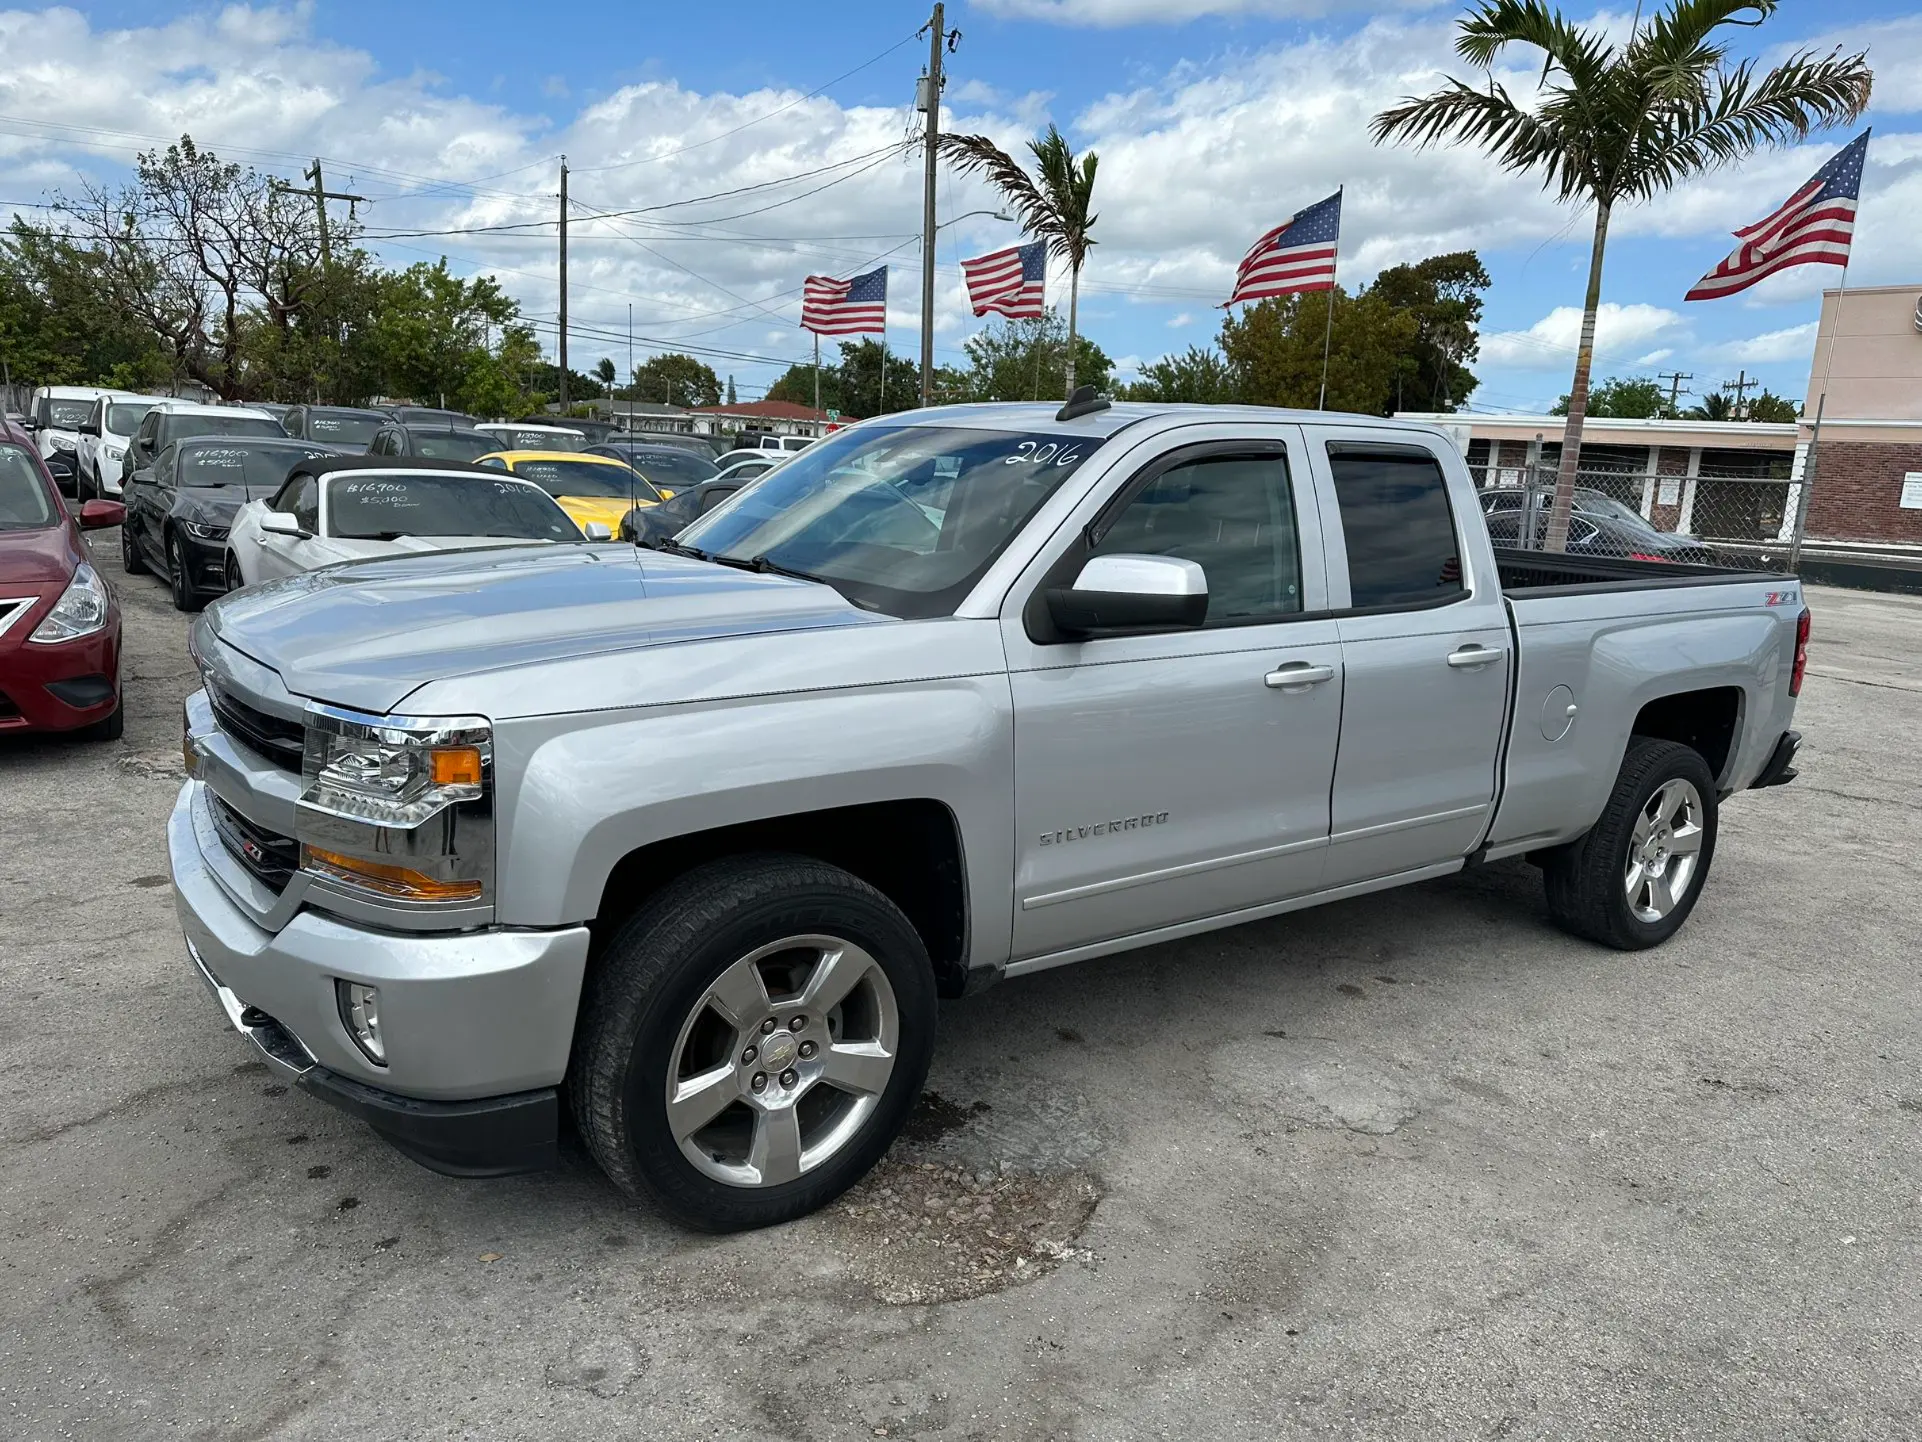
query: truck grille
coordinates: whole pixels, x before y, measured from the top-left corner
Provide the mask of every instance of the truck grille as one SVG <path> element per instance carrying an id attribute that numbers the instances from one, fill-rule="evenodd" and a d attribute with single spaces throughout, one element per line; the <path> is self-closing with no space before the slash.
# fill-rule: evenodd
<path id="1" fill-rule="evenodd" d="M 258 880 L 278 893 L 284 889 L 299 866 L 299 847 L 296 841 L 262 827 L 243 816 L 217 796 L 212 797 L 215 826 L 226 849 Z"/>
<path id="2" fill-rule="evenodd" d="M 301 722 L 276 716 L 247 705 L 221 690 L 210 686 L 209 695 L 217 723 L 231 737 L 282 769 L 297 772 L 301 769 L 304 743 L 303 726 Z"/>

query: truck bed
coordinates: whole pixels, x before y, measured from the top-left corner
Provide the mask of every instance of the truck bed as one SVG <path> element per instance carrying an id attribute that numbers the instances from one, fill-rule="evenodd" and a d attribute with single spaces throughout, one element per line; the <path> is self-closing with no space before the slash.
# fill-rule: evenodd
<path id="1" fill-rule="evenodd" d="M 1581 557 L 1497 547 L 1495 554 L 1501 586 L 1509 597 L 1566 595 L 1660 587 L 1667 588 L 1786 580 L 1780 573 L 1608 557 Z"/>

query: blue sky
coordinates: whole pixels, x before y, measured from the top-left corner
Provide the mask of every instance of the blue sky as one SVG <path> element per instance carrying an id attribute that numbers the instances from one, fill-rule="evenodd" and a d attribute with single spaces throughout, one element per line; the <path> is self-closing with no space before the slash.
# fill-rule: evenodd
<path id="1" fill-rule="evenodd" d="M 670 209 L 574 225 L 574 363 L 624 355 L 629 304 L 646 351 L 684 342 L 752 395 L 807 349 L 794 295 L 808 270 L 848 273 L 887 254 L 894 269 L 891 345 L 918 346 L 918 169 L 909 159 L 856 160 L 904 137 L 925 45 L 908 39 L 927 17 L 920 4 L 838 3 L 814 24 L 792 5 L 570 6 L 551 25 L 523 5 L 351 2 L 281 8 L 111 4 L 0 12 L 0 201 L 23 202 L 117 178 L 143 144 L 184 131 L 234 158 L 292 177 L 310 154 L 326 156 L 330 183 L 377 198 L 362 214 L 372 231 L 470 231 L 377 242 L 396 264 L 447 252 L 460 270 L 490 269 L 550 331 L 555 308 L 552 225 L 555 156 L 566 150 L 583 210 Z M 1083 327 L 1115 357 L 1135 363 L 1213 336 L 1232 263 L 1259 231 L 1343 183 L 1350 194 L 1342 260 L 1345 281 L 1440 250 L 1477 248 L 1491 271 L 1479 407 L 1537 411 L 1566 389 L 1590 223 L 1471 155 L 1377 150 L 1364 135 L 1369 113 L 1459 67 L 1446 48 L 1456 5 L 1291 0 L 980 0 L 948 9 L 963 38 L 950 63 L 950 115 L 1011 145 L 1051 121 L 1102 154 L 1099 239 L 1083 287 Z M 1732 301 L 1684 306 L 1682 292 L 1729 249 L 1728 231 L 1779 204 L 1846 136 L 1830 136 L 1701 181 L 1649 208 L 1618 216 L 1610 253 L 1599 373 L 1691 372 L 1697 394 L 1745 371 L 1798 400 L 1806 387 L 1819 289 L 1838 273 L 1806 267 Z M 1922 280 L 1922 18 L 1891 0 L 1789 6 L 1752 37 L 1763 59 L 1799 45 L 1867 47 L 1879 82 L 1853 285 Z M 974 323 L 961 300 L 957 259 L 1014 240 L 1012 228 L 978 216 L 942 233 L 937 358 L 956 363 Z M 977 185 L 943 181 L 944 217 L 994 203 Z M 1572 8 L 1570 13 L 1625 29 L 1628 14 Z M 679 202 L 748 185 L 751 201 Z"/>

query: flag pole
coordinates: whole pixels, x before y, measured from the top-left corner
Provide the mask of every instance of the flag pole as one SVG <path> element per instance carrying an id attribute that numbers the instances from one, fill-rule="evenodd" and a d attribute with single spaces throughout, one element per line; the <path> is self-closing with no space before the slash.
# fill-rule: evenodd
<path id="1" fill-rule="evenodd" d="M 1324 339 L 1324 350 L 1320 389 L 1317 410 L 1325 410 L 1327 382 L 1332 335 L 1332 319 L 1338 283 L 1338 236 L 1337 251 L 1331 262 L 1331 280 L 1328 297 Z M 1337 190 L 1338 204 L 1345 191 L 1345 184 Z"/>
<path id="2" fill-rule="evenodd" d="M 819 353 L 819 332 L 812 332 L 813 338 L 813 376 L 814 408 L 818 414 L 820 410 L 820 376 Z"/>
<path id="3" fill-rule="evenodd" d="M 1852 256 L 1852 243 L 1849 255 L 1844 261 L 1824 362 L 1822 381 L 1809 449 L 1804 459 L 1802 478 L 1798 490 L 1795 520 L 1790 539 L 1788 570 L 1792 574 L 1798 571 L 1813 484 L 1816 477 L 1823 420 L 1836 340 L 1841 323 L 1849 266 Z"/>

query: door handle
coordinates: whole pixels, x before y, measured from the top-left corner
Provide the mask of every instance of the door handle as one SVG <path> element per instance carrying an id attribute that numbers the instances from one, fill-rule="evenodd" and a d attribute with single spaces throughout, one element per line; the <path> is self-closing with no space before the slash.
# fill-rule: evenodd
<path id="1" fill-rule="evenodd" d="M 1447 664 L 1453 669 L 1475 669 L 1502 659 L 1506 653 L 1505 648 L 1489 648 L 1476 645 L 1470 645 L 1457 650 L 1447 657 Z"/>
<path id="2" fill-rule="evenodd" d="M 1301 690 L 1331 680 L 1335 675 L 1335 668 L 1327 665 L 1316 665 L 1304 662 L 1293 662 L 1284 664 L 1265 676 L 1264 683 L 1268 688 L 1292 691 Z"/>

